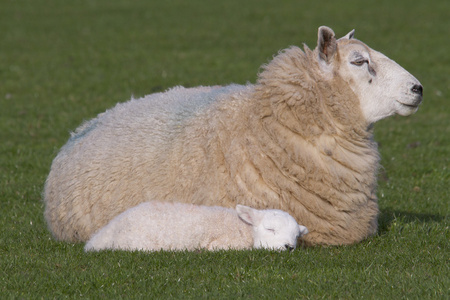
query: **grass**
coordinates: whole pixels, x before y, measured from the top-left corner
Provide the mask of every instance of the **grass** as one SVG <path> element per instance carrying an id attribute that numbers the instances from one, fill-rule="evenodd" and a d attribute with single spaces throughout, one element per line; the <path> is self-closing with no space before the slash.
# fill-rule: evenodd
<path id="1" fill-rule="evenodd" d="M 323 1 L 220 1 L 107 1 L 5 0 L 0 3 L 0 228 L 0 295 L 4 298 L 218 298 L 295 298 L 448 299 L 450 295 L 449 263 L 450 107 L 449 50 L 448 1 L 365 1 L 347 0 L 331 3 Z M 418 113 L 408 118 L 394 117 L 377 123 L 375 133 L 382 157 L 379 185 L 380 227 L 377 235 L 356 245 L 341 247 L 316 247 L 285 253 L 266 251 L 248 251 L 173 253 L 106 252 L 85 255 L 83 245 L 58 242 L 51 238 L 43 218 L 42 188 L 52 160 L 73 129 L 84 120 L 93 117 L 116 103 L 178 85 L 188 86 L 254 82 L 260 65 L 267 62 L 279 49 L 305 42 L 311 47 L 315 46 L 317 27 L 324 24 L 332 27 L 339 36 L 356 27 L 356 36 L 395 60 L 420 79 L 425 88 L 425 100 Z"/>

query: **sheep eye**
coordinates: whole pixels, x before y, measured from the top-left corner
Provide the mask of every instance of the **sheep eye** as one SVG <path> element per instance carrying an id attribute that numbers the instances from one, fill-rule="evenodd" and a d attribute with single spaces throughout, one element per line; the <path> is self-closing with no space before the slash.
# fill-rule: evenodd
<path id="1" fill-rule="evenodd" d="M 361 66 L 365 64 L 366 62 L 368 65 L 369 61 L 365 59 L 359 59 L 354 61 L 353 61 L 350 63 L 357 66 Z"/>

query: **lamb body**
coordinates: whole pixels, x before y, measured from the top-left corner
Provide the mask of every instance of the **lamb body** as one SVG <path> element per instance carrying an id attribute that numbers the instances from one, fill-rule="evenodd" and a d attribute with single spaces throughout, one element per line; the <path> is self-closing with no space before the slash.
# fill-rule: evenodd
<path id="1" fill-rule="evenodd" d="M 117 215 L 140 203 L 153 200 L 233 207 L 241 204 L 260 209 L 270 208 L 286 211 L 308 228 L 309 233 L 304 240 L 310 244 L 347 244 L 357 242 L 376 232 L 378 208 L 376 194 L 376 181 L 379 158 L 376 144 L 373 140 L 372 124 L 380 119 L 393 114 L 409 115 L 415 112 L 422 99 L 421 86 L 415 78 L 386 57 L 353 38 L 353 32 L 336 41 L 332 29 L 320 27 L 318 45 L 314 51 L 292 47 L 278 54 L 262 71 L 256 84 L 189 88 L 177 87 L 163 93 L 154 94 L 118 105 L 79 127 L 54 159 L 44 190 L 45 216 L 52 233 L 57 239 L 71 241 L 85 241 Z"/>
<path id="2" fill-rule="evenodd" d="M 213 206 L 201 206 L 189 204 L 160 202 L 151 201 L 143 203 L 129 209 L 117 216 L 95 234 L 88 242 L 85 247 L 85 251 L 108 249 L 141 250 L 153 251 L 162 250 L 192 250 L 204 248 L 208 250 L 231 249 L 269 248 L 274 249 L 295 249 L 297 242 L 297 238 L 309 232 L 304 226 L 298 225 L 292 216 L 280 210 L 258 210 L 239 205 L 235 209 Z"/>

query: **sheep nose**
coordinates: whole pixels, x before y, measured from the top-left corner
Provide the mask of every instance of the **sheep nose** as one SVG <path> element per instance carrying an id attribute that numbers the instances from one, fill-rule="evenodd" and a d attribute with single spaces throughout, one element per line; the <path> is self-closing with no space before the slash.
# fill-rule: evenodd
<path id="1" fill-rule="evenodd" d="M 421 96 L 423 95 L 423 89 L 422 85 L 418 84 L 415 84 L 411 89 L 412 92 Z"/>
<path id="2" fill-rule="evenodd" d="M 285 245 L 286 250 L 292 251 L 293 249 L 294 251 L 294 247 L 292 245 L 286 244 Z"/>

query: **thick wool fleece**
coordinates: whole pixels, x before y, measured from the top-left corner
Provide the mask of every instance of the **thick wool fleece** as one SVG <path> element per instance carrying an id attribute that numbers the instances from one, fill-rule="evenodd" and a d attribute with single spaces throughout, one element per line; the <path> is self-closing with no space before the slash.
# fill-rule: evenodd
<path id="1" fill-rule="evenodd" d="M 117 249 L 157 251 L 162 249 L 167 250 L 186 250 L 205 249 L 209 250 L 230 249 L 250 249 L 253 245 L 253 227 L 241 220 L 234 209 L 215 206 L 199 206 L 190 204 L 159 202 L 146 202 L 130 209 L 115 218 L 92 237 L 86 245 L 85 250 Z"/>
<path id="2" fill-rule="evenodd" d="M 340 77 L 322 78 L 317 61 L 317 51 L 292 47 L 280 53 L 262 70 L 256 85 L 216 87 L 177 88 L 118 105 L 78 128 L 54 160 L 45 187 L 46 219 L 53 234 L 57 239 L 71 241 L 85 241 L 115 216 L 129 208 L 146 201 L 180 201 L 188 203 L 231 207 L 241 204 L 260 209 L 270 208 L 285 210 L 310 230 L 303 240 L 310 244 L 347 244 L 359 241 L 376 232 L 378 208 L 375 194 L 378 163 L 378 152 L 359 106 L 359 101 L 346 83 Z"/>

